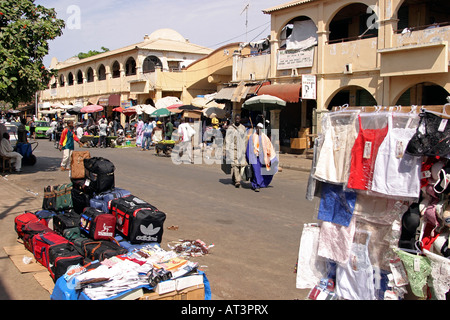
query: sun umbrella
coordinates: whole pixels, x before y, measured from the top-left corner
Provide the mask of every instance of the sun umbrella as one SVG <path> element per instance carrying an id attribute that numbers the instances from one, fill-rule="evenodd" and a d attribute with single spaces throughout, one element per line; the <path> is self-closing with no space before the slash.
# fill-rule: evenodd
<path id="1" fill-rule="evenodd" d="M 99 105 L 88 105 L 84 107 L 79 111 L 82 113 L 93 113 L 103 111 L 104 107 Z"/>
<path id="2" fill-rule="evenodd" d="M 154 111 L 154 112 L 149 115 L 152 117 L 165 117 L 169 116 L 173 114 L 171 111 L 166 108 L 161 108 Z"/>
<path id="3" fill-rule="evenodd" d="M 202 108 L 201 107 L 197 107 L 192 105 L 181 105 L 183 106 L 179 106 L 178 109 L 184 111 L 202 111 Z"/>
<path id="4" fill-rule="evenodd" d="M 151 105 L 137 105 L 133 108 L 135 108 L 138 115 L 139 114 L 145 113 L 149 115 L 156 110 L 156 107 L 155 107 Z"/>
<path id="5" fill-rule="evenodd" d="M 208 107 L 202 110 L 204 116 L 212 119 L 212 118 L 216 117 L 220 119 L 221 118 L 225 118 L 226 114 L 226 110 L 218 107 L 211 106 L 213 107 Z"/>
<path id="6" fill-rule="evenodd" d="M 259 111 L 274 110 L 281 109 L 286 106 L 286 102 L 280 98 L 268 95 L 259 95 L 261 96 L 256 96 L 249 99 L 245 101 L 242 107 L 243 108 L 252 111 Z"/>
<path id="7" fill-rule="evenodd" d="M 177 104 L 182 104 L 182 103 L 180 99 L 176 97 L 169 96 L 159 99 L 155 104 L 155 106 L 157 109 L 166 108 L 172 105 Z"/>

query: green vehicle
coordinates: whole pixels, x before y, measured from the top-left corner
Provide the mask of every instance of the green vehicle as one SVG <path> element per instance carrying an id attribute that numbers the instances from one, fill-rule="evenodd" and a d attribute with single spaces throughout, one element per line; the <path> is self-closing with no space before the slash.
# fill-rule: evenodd
<path id="1" fill-rule="evenodd" d="M 50 128 L 51 130 L 50 123 L 46 121 L 45 121 L 36 121 L 35 124 L 35 128 L 36 138 L 47 138 L 47 132 Z M 30 131 L 29 123 L 26 127 L 26 130 L 29 131 Z"/>

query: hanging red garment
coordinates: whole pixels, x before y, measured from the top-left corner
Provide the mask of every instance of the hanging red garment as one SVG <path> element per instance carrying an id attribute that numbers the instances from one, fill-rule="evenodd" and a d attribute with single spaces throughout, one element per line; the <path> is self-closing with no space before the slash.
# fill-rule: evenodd
<path id="1" fill-rule="evenodd" d="M 359 132 L 351 152 L 351 158 L 350 173 L 348 181 L 348 188 L 362 190 L 370 190 L 373 176 L 373 170 L 375 163 L 377 153 L 379 148 L 386 136 L 388 131 L 388 127 L 387 124 L 384 128 L 378 129 L 362 129 L 361 116 L 358 116 L 359 126 Z"/>

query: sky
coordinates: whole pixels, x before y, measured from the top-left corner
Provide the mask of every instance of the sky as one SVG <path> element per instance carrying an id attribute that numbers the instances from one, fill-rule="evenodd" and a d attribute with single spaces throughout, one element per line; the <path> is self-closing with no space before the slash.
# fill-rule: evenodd
<path id="1" fill-rule="evenodd" d="M 56 9 L 57 17 L 65 21 L 66 27 L 61 36 L 49 42 L 49 53 L 44 60 L 44 64 L 48 67 L 52 58 L 56 57 L 59 61 L 63 61 L 82 52 L 93 50 L 100 51 L 102 46 L 112 50 L 143 41 L 144 36 L 162 28 L 172 28 L 192 43 L 215 49 L 228 43 L 235 42 L 257 41 L 266 37 L 270 34 L 270 15 L 264 14 L 262 10 L 288 2 L 288 0 L 193 0 L 186 1 L 176 0 L 36 0 L 35 4 Z M 248 20 L 244 8 L 249 4 L 248 11 Z"/>

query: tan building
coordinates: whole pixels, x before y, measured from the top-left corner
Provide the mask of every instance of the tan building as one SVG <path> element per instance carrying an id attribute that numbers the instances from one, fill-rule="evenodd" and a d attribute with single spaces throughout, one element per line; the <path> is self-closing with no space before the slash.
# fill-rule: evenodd
<path id="1" fill-rule="evenodd" d="M 51 68 L 58 70 L 58 76 L 53 80 L 48 89 L 40 92 L 40 105 L 54 105 L 58 104 L 84 106 L 91 104 L 98 104 L 104 106 L 109 117 L 114 107 L 129 105 L 132 100 L 134 104 L 154 104 L 157 100 L 167 96 L 175 96 L 187 104 L 198 95 L 214 93 L 225 83 L 231 80 L 232 65 L 233 59 L 232 53 L 238 48 L 240 44 L 230 44 L 221 48 L 214 50 L 197 45 L 191 43 L 177 32 L 170 29 L 161 29 L 153 32 L 150 36 L 146 35 L 143 42 L 103 53 L 84 59 L 73 58 L 63 62 L 59 62 L 53 57 Z"/>
<path id="2" fill-rule="evenodd" d="M 272 112 L 273 127 L 280 126 L 281 145 L 288 149 L 292 146 L 290 138 L 295 138 L 302 129 L 316 130 L 313 110 L 322 111 L 346 104 L 352 106 L 443 105 L 450 91 L 449 57 L 450 25 L 450 2 L 446 0 L 361 0 L 357 2 L 346 0 L 299 0 L 290 2 L 262 11 L 271 15 L 270 54 L 236 58 L 235 65 L 241 72 L 233 72 L 235 82 L 256 80 L 269 81 L 270 85 L 261 87 L 257 94 L 267 93 L 277 95 L 289 103 L 279 114 L 279 124 L 276 112 Z M 314 89 L 308 99 L 302 98 L 307 88 L 301 87 L 302 79 Z"/>

